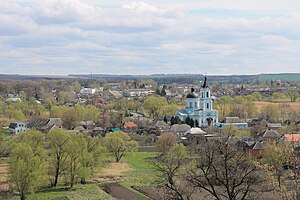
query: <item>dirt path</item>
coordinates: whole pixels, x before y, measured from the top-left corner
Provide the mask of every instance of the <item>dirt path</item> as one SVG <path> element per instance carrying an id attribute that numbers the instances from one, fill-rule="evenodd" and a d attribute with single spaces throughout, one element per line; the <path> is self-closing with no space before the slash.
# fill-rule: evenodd
<path id="1" fill-rule="evenodd" d="M 104 185 L 102 188 L 103 190 L 115 198 L 121 200 L 147 200 L 147 198 L 140 196 L 134 192 L 124 187 L 117 183 L 111 183 Z"/>

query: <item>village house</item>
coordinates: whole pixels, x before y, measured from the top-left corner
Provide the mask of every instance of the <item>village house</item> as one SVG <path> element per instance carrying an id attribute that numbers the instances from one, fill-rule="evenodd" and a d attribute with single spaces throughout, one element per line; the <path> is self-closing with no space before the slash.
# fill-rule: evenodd
<path id="1" fill-rule="evenodd" d="M 156 129 L 157 129 L 161 132 L 163 132 L 168 131 L 170 127 L 169 126 L 168 124 L 163 121 L 159 120 L 161 121 L 157 121 L 155 125 L 154 125 Z"/>
<path id="2" fill-rule="evenodd" d="M 123 92 L 123 96 L 126 97 L 138 97 L 143 96 L 143 97 L 151 95 L 155 93 L 155 91 L 146 89 L 127 89 L 129 90 L 124 90 Z"/>
<path id="3" fill-rule="evenodd" d="M 269 129 L 265 131 L 258 135 L 263 139 L 261 140 L 265 141 L 276 140 L 280 138 L 280 134 L 275 130 L 273 130 Z"/>
<path id="4" fill-rule="evenodd" d="M 15 123 L 10 123 L 9 128 L 13 135 L 18 135 L 19 133 L 27 131 L 28 128 L 27 127 L 25 123 L 21 122 L 13 122 Z"/>
<path id="5" fill-rule="evenodd" d="M 124 122 L 123 127 L 123 131 L 128 133 L 137 132 L 138 128 L 138 125 L 133 122 L 129 121 L 128 122 Z"/>
<path id="6" fill-rule="evenodd" d="M 293 144 L 294 145 L 298 146 L 299 145 L 300 147 L 300 134 L 284 134 L 284 139 L 285 141 Z"/>
<path id="7" fill-rule="evenodd" d="M 192 127 L 186 124 L 175 124 L 171 126 L 170 131 L 178 135 L 179 137 L 184 136 L 185 136 L 185 135 L 188 130 L 189 132 L 191 128 Z"/>
<path id="8" fill-rule="evenodd" d="M 114 99 L 118 99 L 123 97 L 122 93 L 118 91 L 109 91 L 109 97 Z"/>
<path id="9" fill-rule="evenodd" d="M 263 156 L 265 149 L 266 142 L 261 140 L 259 142 L 258 140 L 250 151 L 250 155 L 254 157 L 258 157 L 256 158 Z"/>
<path id="10" fill-rule="evenodd" d="M 28 128 L 33 128 L 38 130 L 44 133 L 47 133 L 56 128 L 62 128 L 62 120 L 59 118 L 50 118 L 46 119 L 42 118 L 37 118 L 39 119 L 34 119 L 28 122 L 27 125 Z"/>
<path id="11" fill-rule="evenodd" d="M 201 141 L 205 141 L 207 140 L 205 136 L 206 134 L 206 132 L 199 128 L 195 127 L 194 127 L 189 130 L 185 132 L 181 138 L 182 142 L 185 144 L 200 144 Z"/>
<path id="12" fill-rule="evenodd" d="M 269 123 L 265 126 L 269 129 L 276 130 L 282 127 L 283 126 L 279 123 Z"/>
<path id="13" fill-rule="evenodd" d="M 87 95 L 92 95 L 96 93 L 97 91 L 98 93 L 98 89 L 94 88 L 83 88 L 80 90 L 80 94 Z"/>
<path id="14" fill-rule="evenodd" d="M 225 119 L 221 122 L 223 123 L 218 123 L 217 126 L 221 128 L 231 125 L 237 127 L 239 129 L 244 129 L 248 128 L 248 123 L 244 122 L 243 120 L 238 118 L 239 117 L 225 117 Z"/>

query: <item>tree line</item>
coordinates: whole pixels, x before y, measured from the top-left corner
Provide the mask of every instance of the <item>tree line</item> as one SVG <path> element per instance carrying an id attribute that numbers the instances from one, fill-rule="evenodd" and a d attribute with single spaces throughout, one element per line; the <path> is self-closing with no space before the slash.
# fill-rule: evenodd
<path id="1" fill-rule="evenodd" d="M 247 152 L 239 151 L 236 146 L 225 141 L 209 140 L 200 140 L 199 144 L 188 146 L 186 147 L 181 144 L 177 144 L 177 137 L 171 133 L 163 133 L 157 143 L 161 153 L 151 161 L 157 174 L 156 184 L 162 199 L 170 199 L 187 200 L 204 198 L 213 199 L 228 199 L 232 200 L 241 199 L 257 199 L 264 192 L 273 192 L 274 198 L 294 200 L 299 199 L 300 195 L 299 184 L 300 173 L 299 169 L 300 163 L 300 158 L 294 154 L 292 146 L 282 141 L 268 141 L 262 157 L 251 157 Z"/>
<path id="2" fill-rule="evenodd" d="M 95 171 L 101 162 L 103 155 L 108 153 L 114 157 L 117 163 L 128 153 L 136 150 L 138 143 L 134 141 L 125 133 L 120 131 L 112 133 L 108 133 L 104 139 L 97 137 L 91 137 L 86 135 L 67 132 L 62 129 L 55 129 L 46 135 L 36 130 L 32 129 L 27 132 L 21 133 L 16 137 L 0 136 L 0 155 L 5 154 L 9 156 L 9 181 L 12 191 L 17 191 L 20 195 L 21 200 L 27 199 L 27 196 L 42 187 L 55 187 L 59 185 L 71 188 L 78 183 L 85 184 L 87 180 L 94 176 Z"/>

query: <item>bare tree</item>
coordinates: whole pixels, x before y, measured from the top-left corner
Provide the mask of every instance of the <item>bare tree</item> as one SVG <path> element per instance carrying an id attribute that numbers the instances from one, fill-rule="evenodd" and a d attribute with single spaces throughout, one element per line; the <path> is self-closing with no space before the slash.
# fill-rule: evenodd
<path id="1" fill-rule="evenodd" d="M 191 199 L 191 197 L 195 190 L 194 188 L 189 186 L 187 181 L 184 178 L 184 172 L 183 168 L 187 165 L 187 154 L 185 148 L 182 144 L 178 144 L 174 146 L 168 151 L 156 157 L 152 162 L 155 168 L 158 173 L 156 180 L 159 186 L 158 188 L 161 190 L 160 193 L 163 199 L 178 200 L 187 200 Z"/>
<path id="2" fill-rule="evenodd" d="M 164 152 L 162 153 L 169 151 L 177 142 L 177 137 L 174 133 L 170 132 L 165 132 L 167 133 L 162 133 L 157 142 L 157 146 L 161 152 Z"/>
<path id="3" fill-rule="evenodd" d="M 207 193 L 207 195 L 216 199 L 227 199 L 234 200 L 239 199 L 241 200 L 254 198 L 254 195 L 258 195 L 260 190 L 263 179 L 258 168 L 256 166 L 247 156 L 238 152 L 234 146 L 229 145 L 213 141 L 209 141 L 200 145 L 198 158 L 194 164 L 187 172 L 187 179 L 194 187 L 198 188 Z"/>

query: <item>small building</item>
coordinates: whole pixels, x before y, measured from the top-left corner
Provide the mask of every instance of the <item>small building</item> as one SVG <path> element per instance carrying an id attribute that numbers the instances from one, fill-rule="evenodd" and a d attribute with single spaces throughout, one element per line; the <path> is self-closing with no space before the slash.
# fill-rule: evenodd
<path id="1" fill-rule="evenodd" d="M 242 121 L 244 120 L 237 118 L 239 117 L 225 117 L 225 119 L 221 122 L 223 123 L 218 123 L 217 126 L 221 128 L 231 125 L 237 127 L 239 129 L 244 129 L 248 128 L 248 123 L 244 122 Z"/>
<path id="2" fill-rule="evenodd" d="M 263 131 L 262 137 L 264 141 L 275 140 L 279 139 L 280 137 L 280 135 L 277 131 L 269 129 L 267 130 L 264 132 Z"/>
<path id="3" fill-rule="evenodd" d="M 134 97 L 147 96 L 154 93 L 154 91 L 153 90 L 143 89 L 127 89 L 129 90 L 124 90 L 123 93 L 124 96 L 127 97 Z"/>
<path id="4" fill-rule="evenodd" d="M 80 91 L 81 94 L 89 95 L 93 95 L 94 94 L 99 91 L 95 88 L 82 88 Z"/>
<path id="5" fill-rule="evenodd" d="M 28 122 L 27 125 L 28 128 L 34 128 L 44 133 L 47 133 L 56 128 L 62 128 L 62 122 L 61 118 L 50 118 L 46 119 L 42 118 L 36 118 L 38 119 L 34 119 Z"/>
<path id="6" fill-rule="evenodd" d="M 17 97 L 9 97 L 11 98 L 7 98 L 6 101 L 9 102 L 18 102 L 18 101 L 22 102 L 21 98 Z"/>
<path id="7" fill-rule="evenodd" d="M 162 132 L 170 130 L 169 129 L 169 125 L 163 121 L 157 121 L 155 125 L 155 127 L 161 131 Z"/>
<path id="8" fill-rule="evenodd" d="M 194 128 L 192 128 L 184 133 L 184 137 L 181 137 L 182 141 L 183 139 L 184 144 L 200 144 L 201 141 L 205 141 L 207 140 L 205 136 L 206 134 L 207 133 L 202 130 L 203 129 L 192 127 Z M 185 139 L 186 137 L 186 141 L 184 141 Z"/>
<path id="9" fill-rule="evenodd" d="M 250 155 L 254 157 L 261 157 L 263 155 L 265 148 L 265 142 L 261 140 L 262 141 L 257 141 L 253 147 L 254 148 L 250 150 Z"/>
<path id="10" fill-rule="evenodd" d="M 128 132 L 134 132 L 138 130 L 138 125 L 133 122 L 129 121 L 128 122 L 124 122 L 123 127 L 124 131 L 126 132 L 130 131 Z"/>
<path id="11" fill-rule="evenodd" d="M 179 136 L 185 136 L 185 133 L 190 130 L 191 130 L 191 126 L 190 126 L 186 124 L 175 124 L 171 126 L 170 131 L 171 131 L 178 135 Z"/>
<path id="12" fill-rule="evenodd" d="M 284 134 L 284 140 L 291 143 L 300 144 L 300 134 Z"/>
<path id="13" fill-rule="evenodd" d="M 15 123 L 10 123 L 9 128 L 13 135 L 18 135 L 19 133 L 27 131 L 28 129 L 26 124 L 22 122 L 13 122 Z"/>
<path id="14" fill-rule="evenodd" d="M 93 137 L 100 136 L 104 136 L 105 134 L 105 132 L 103 128 L 101 127 L 95 126 L 97 127 L 94 127 L 91 131 L 90 129 L 89 134 Z"/>
<path id="15" fill-rule="evenodd" d="M 118 91 L 109 91 L 109 97 L 116 99 L 122 98 L 124 96 Z"/>
<path id="16" fill-rule="evenodd" d="M 265 126 L 269 129 L 276 130 L 282 127 L 283 126 L 279 123 L 269 123 Z"/>
<path id="17" fill-rule="evenodd" d="M 82 126 L 76 126 L 73 130 L 76 132 L 82 133 L 86 131 L 86 129 Z"/>

